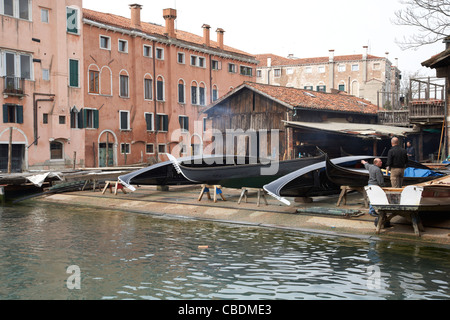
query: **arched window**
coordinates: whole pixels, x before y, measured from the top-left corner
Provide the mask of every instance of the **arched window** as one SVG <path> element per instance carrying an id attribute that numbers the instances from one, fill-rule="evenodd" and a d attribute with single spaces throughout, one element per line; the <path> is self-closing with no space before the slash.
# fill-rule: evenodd
<path id="1" fill-rule="evenodd" d="M 100 71 L 97 65 L 93 64 L 89 66 L 88 71 L 89 86 L 88 91 L 89 89 L 89 93 L 98 94 L 99 94 L 99 85 Z"/>
<path id="2" fill-rule="evenodd" d="M 199 88 L 199 103 L 201 106 L 205 106 L 206 104 L 206 87 L 205 83 L 201 82 Z"/>
<path id="3" fill-rule="evenodd" d="M 63 145 L 61 142 L 57 141 L 54 141 L 50 143 L 50 159 L 53 160 L 63 160 Z"/>
<path id="4" fill-rule="evenodd" d="M 156 97 L 157 101 L 163 101 L 165 100 L 165 96 L 164 91 L 165 90 L 164 86 L 164 79 L 162 76 L 158 76 L 157 79 L 157 95 Z"/>
<path id="5" fill-rule="evenodd" d="M 183 79 L 180 79 L 178 83 L 178 102 L 181 103 L 185 104 L 185 83 Z"/>
<path id="6" fill-rule="evenodd" d="M 129 96 L 129 75 L 127 71 L 126 70 L 122 70 L 120 73 L 120 85 L 119 90 L 120 88 L 119 95 L 121 97 L 128 98 Z"/>
<path id="7" fill-rule="evenodd" d="M 198 86 L 196 82 L 194 80 L 191 85 L 191 104 L 194 105 L 198 105 Z"/>
<path id="8" fill-rule="evenodd" d="M 212 100 L 214 101 L 218 100 L 219 94 L 217 85 L 214 85 L 212 89 Z"/>
<path id="9" fill-rule="evenodd" d="M 151 76 L 152 75 L 146 74 L 144 77 L 144 99 L 147 100 L 152 100 L 153 98 L 153 80 Z"/>

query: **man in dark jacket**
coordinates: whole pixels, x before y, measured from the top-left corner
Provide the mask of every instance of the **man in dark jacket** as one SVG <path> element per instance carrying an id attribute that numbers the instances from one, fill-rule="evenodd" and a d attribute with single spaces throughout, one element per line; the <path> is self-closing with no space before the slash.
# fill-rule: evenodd
<path id="1" fill-rule="evenodd" d="M 388 154 L 387 165 L 386 163 L 388 173 L 390 169 L 391 174 L 390 181 L 391 179 L 391 184 L 393 188 L 402 188 L 404 175 L 404 171 L 406 167 L 408 162 L 408 158 L 407 151 L 400 146 L 398 138 L 394 137 L 391 141 L 392 149 L 389 150 Z"/>

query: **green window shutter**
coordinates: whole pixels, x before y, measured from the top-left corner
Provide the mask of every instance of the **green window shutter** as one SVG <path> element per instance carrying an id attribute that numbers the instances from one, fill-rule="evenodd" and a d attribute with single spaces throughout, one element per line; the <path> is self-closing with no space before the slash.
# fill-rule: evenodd
<path id="1" fill-rule="evenodd" d="M 16 120 L 18 124 L 23 124 L 23 106 L 19 105 L 16 106 L 16 111 L 17 115 Z"/>
<path id="2" fill-rule="evenodd" d="M 87 128 L 87 117 L 88 119 L 87 114 L 88 110 L 84 109 L 82 110 L 83 112 L 83 128 Z"/>
<path id="3" fill-rule="evenodd" d="M 99 110 L 94 110 L 94 128 L 97 129 L 99 128 Z"/>
<path id="4" fill-rule="evenodd" d="M 3 123 L 8 123 L 8 105 L 4 104 L 6 105 L 3 105 Z"/>
<path id="5" fill-rule="evenodd" d="M 79 85 L 79 76 L 78 72 L 79 68 L 79 64 L 78 60 L 69 60 L 69 83 L 71 87 L 78 87 Z"/>
<path id="6" fill-rule="evenodd" d="M 168 131 L 169 122 L 168 115 L 165 115 L 164 118 L 164 131 L 168 132 L 166 131 Z"/>
<path id="7" fill-rule="evenodd" d="M 84 127 L 84 122 L 83 122 L 85 117 L 84 116 L 84 109 L 81 109 L 76 116 L 78 117 L 78 127 L 79 129 L 83 129 Z"/>

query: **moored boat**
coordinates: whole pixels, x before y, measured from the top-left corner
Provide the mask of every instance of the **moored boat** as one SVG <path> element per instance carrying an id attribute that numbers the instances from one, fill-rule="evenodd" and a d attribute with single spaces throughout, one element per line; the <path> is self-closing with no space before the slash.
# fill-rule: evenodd
<path id="1" fill-rule="evenodd" d="M 382 188 L 378 186 L 366 186 L 365 189 L 371 205 L 380 216 L 378 220 L 377 229 L 377 233 L 379 233 L 383 225 L 396 216 L 403 216 L 411 220 L 416 235 L 420 236 L 420 232 L 424 230 L 421 220 L 420 214 L 427 214 L 435 212 L 448 213 L 450 210 L 450 176 L 446 176 L 430 181 L 419 184 L 412 185 L 402 188 Z"/>

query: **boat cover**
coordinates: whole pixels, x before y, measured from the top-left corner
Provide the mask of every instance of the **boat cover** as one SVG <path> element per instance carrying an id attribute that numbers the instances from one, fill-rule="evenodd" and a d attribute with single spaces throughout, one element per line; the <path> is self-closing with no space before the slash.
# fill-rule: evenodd
<path id="1" fill-rule="evenodd" d="M 435 171 L 430 170 L 415 168 L 408 167 L 410 168 L 406 168 L 405 171 L 404 176 L 407 177 L 437 177 L 442 176 L 442 174 L 434 172 Z"/>

